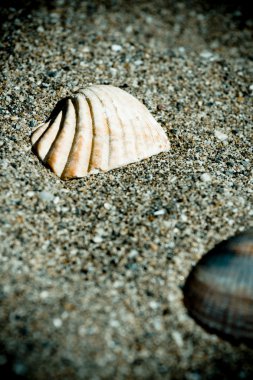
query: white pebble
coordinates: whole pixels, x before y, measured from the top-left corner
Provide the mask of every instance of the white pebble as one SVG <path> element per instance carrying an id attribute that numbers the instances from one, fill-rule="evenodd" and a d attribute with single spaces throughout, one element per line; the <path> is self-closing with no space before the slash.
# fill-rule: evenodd
<path id="1" fill-rule="evenodd" d="M 184 214 L 182 214 L 181 217 L 182 222 L 187 222 L 188 219 L 186 215 Z"/>
<path id="2" fill-rule="evenodd" d="M 152 309 L 156 309 L 159 308 L 159 303 L 155 301 L 151 301 L 150 303 L 149 301 L 149 305 Z"/>
<path id="3" fill-rule="evenodd" d="M 57 195 L 54 199 L 54 204 L 57 204 L 60 200 L 60 199 Z"/>
<path id="4" fill-rule="evenodd" d="M 1 165 L 3 169 L 7 169 L 9 165 L 9 162 L 6 160 L 2 160 L 1 163 Z"/>
<path id="5" fill-rule="evenodd" d="M 46 30 L 41 26 L 40 25 L 37 29 L 37 31 L 40 33 L 42 33 Z"/>
<path id="6" fill-rule="evenodd" d="M 117 69 L 113 68 L 110 68 L 110 72 L 114 77 L 117 73 Z"/>
<path id="7" fill-rule="evenodd" d="M 203 173 L 200 178 L 203 182 L 210 182 L 212 180 L 212 176 L 211 175 L 207 173 Z"/>
<path id="8" fill-rule="evenodd" d="M 94 243 L 100 243 L 104 240 L 103 239 L 100 235 L 95 235 L 97 236 L 94 236 L 92 240 L 93 240 Z"/>
<path id="9" fill-rule="evenodd" d="M 85 336 L 86 331 L 86 327 L 84 325 L 80 325 L 82 326 L 79 326 L 78 330 L 78 334 L 81 336 Z"/>
<path id="10" fill-rule="evenodd" d="M 117 328 L 120 327 L 120 322 L 117 320 L 111 320 L 110 322 L 110 326 L 113 327 Z"/>
<path id="11" fill-rule="evenodd" d="M 84 46 L 82 50 L 84 51 L 82 52 L 89 53 L 91 49 L 90 48 L 89 46 Z"/>
<path id="12" fill-rule="evenodd" d="M 209 51 L 205 50 L 200 53 L 200 57 L 206 59 L 210 59 L 213 55 L 213 53 Z"/>
<path id="13" fill-rule="evenodd" d="M 179 332 L 175 331 L 172 332 L 172 337 L 175 342 L 176 343 L 178 347 L 182 347 L 183 345 L 183 341 L 182 336 Z"/>
<path id="14" fill-rule="evenodd" d="M 121 51 L 122 50 L 122 46 L 117 44 L 113 44 L 111 47 L 112 51 L 117 52 Z"/>
<path id="15" fill-rule="evenodd" d="M 143 64 L 143 61 L 141 60 L 138 60 L 134 61 L 134 64 L 137 66 L 139 66 Z"/>
<path id="16" fill-rule="evenodd" d="M 133 249 L 131 250 L 130 251 L 128 257 L 131 258 L 133 258 L 137 257 L 138 253 L 138 251 L 134 249 Z"/>
<path id="17" fill-rule="evenodd" d="M 222 132 L 218 131 L 220 130 L 215 130 L 214 133 L 215 137 L 222 141 L 225 141 L 228 137 L 227 135 Z"/>
<path id="18" fill-rule="evenodd" d="M 60 328 L 62 325 L 62 320 L 59 318 L 55 318 L 54 320 L 53 318 L 53 323 L 56 328 Z"/>
<path id="19" fill-rule="evenodd" d="M 164 215 L 166 212 L 166 210 L 162 209 L 160 210 L 158 210 L 153 213 L 155 216 Z"/>
<path id="20" fill-rule="evenodd" d="M 153 325 L 156 330 L 159 331 L 162 329 L 162 322 L 160 317 L 155 317 L 157 318 L 153 319 Z"/>
<path id="21" fill-rule="evenodd" d="M 42 291 L 40 294 L 40 298 L 42 299 L 46 299 L 47 298 L 49 294 L 48 291 Z"/>
<path id="22" fill-rule="evenodd" d="M 253 92 L 253 85 L 252 83 L 249 87 L 249 90 Z"/>
<path id="23" fill-rule="evenodd" d="M 69 317 L 69 313 L 66 311 L 64 311 L 61 315 L 61 317 L 63 320 L 68 318 Z"/>
<path id="24" fill-rule="evenodd" d="M 44 201 L 48 201 L 49 202 L 54 200 L 54 195 L 51 193 L 47 191 L 42 191 L 38 194 L 40 198 L 40 199 Z"/>
<path id="25" fill-rule="evenodd" d="M 35 194 L 35 192 L 33 191 L 29 191 L 26 193 L 27 197 L 32 198 Z"/>
<path id="26" fill-rule="evenodd" d="M 185 47 L 180 46 L 179 48 L 178 46 L 178 52 L 182 54 L 186 53 L 185 52 Z"/>

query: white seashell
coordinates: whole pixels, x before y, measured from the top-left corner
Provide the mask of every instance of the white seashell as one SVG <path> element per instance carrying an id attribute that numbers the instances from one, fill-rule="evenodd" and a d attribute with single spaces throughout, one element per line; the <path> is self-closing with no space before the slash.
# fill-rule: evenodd
<path id="1" fill-rule="evenodd" d="M 63 179 L 79 178 L 84 176 L 102 171 L 106 171 L 142 160 L 156 154 L 170 150 L 170 144 L 166 135 L 162 128 L 156 121 L 144 105 L 131 95 L 120 89 L 109 85 L 95 85 L 82 90 L 75 96 L 61 100 L 56 106 L 49 120 L 37 128 L 33 134 L 31 140 L 34 152 L 56 175 Z"/>

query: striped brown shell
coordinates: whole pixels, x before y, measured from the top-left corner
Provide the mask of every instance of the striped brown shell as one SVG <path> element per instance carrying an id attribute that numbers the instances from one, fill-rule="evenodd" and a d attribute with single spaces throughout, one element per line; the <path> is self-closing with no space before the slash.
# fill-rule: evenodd
<path id="1" fill-rule="evenodd" d="M 82 90 L 74 96 L 63 100 L 58 103 L 49 120 L 35 130 L 31 138 L 33 150 L 43 163 L 47 166 L 58 176 L 63 179 L 69 179 L 81 177 L 100 171 L 106 171 L 139 161 L 161 152 L 168 151 L 170 147 L 168 139 L 162 128 L 156 121 L 144 105 L 131 95 L 120 89 L 109 85 L 95 85 Z"/>
<path id="2" fill-rule="evenodd" d="M 253 346 L 253 231 L 249 230 L 220 243 L 205 255 L 197 264 L 190 273 L 186 281 L 184 288 L 184 302 L 191 316 L 203 327 L 208 331 L 212 332 L 234 343 L 245 343 L 250 346 Z"/>

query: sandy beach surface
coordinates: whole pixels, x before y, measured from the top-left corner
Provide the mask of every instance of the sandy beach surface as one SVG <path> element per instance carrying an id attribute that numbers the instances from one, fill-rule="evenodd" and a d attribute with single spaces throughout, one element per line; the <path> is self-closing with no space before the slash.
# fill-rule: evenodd
<path id="1" fill-rule="evenodd" d="M 30 1 L 17 4 L 5 1 L 1 13 L 1 95 L 0 112 L 1 128 L 0 147 L 1 161 L 0 328 L 0 378 L 25 380 L 172 379 L 198 380 L 205 379 L 253 379 L 253 351 L 244 346 L 235 347 L 213 335 L 207 334 L 188 316 L 182 302 L 182 286 L 189 271 L 202 255 L 222 240 L 253 225 L 252 195 L 253 191 L 252 166 L 253 122 L 252 118 L 253 64 L 252 20 L 245 6 L 240 8 L 240 2 L 178 1 L 74 1 L 58 0 L 50 3 Z M 163 128 L 171 143 L 171 150 L 138 163 L 109 172 L 71 181 L 62 181 L 41 164 L 31 150 L 30 135 L 35 128 L 48 117 L 58 100 L 90 84 L 110 84 L 123 88 L 143 102 Z"/>

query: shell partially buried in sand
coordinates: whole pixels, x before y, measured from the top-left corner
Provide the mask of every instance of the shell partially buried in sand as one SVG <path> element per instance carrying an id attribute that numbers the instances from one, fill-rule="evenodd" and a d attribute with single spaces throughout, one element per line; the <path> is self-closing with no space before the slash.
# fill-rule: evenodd
<path id="1" fill-rule="evenodd" d="M 166 135 L 162 128 L 156 121 L 144 105 L 131 95 L 120 89 L 109 85 L 95 85 L 82 90 L 74 96 L 60 101 L 56 106 L 49 120 L 35 130 L 31 139 L 33 150 L 43 163 L 47 166 L 58 176 L 63 179 L 79 178 L 100 171 L 106 171 L 139 161 L 159 153 L 169 150 L 170 144 Z"/>
<path id="2" fill-rule="evenodd" d="M 244 343 L 253 348 L 253 230 L 251 229 L 222 242 L 217 245 L 203 257 L 191 271 L 185 283 L 184 290 L 184 303 L 187 308 L 190 315 L 202 326 L 208 331 L 216 334 L 233 343 Z"/>

